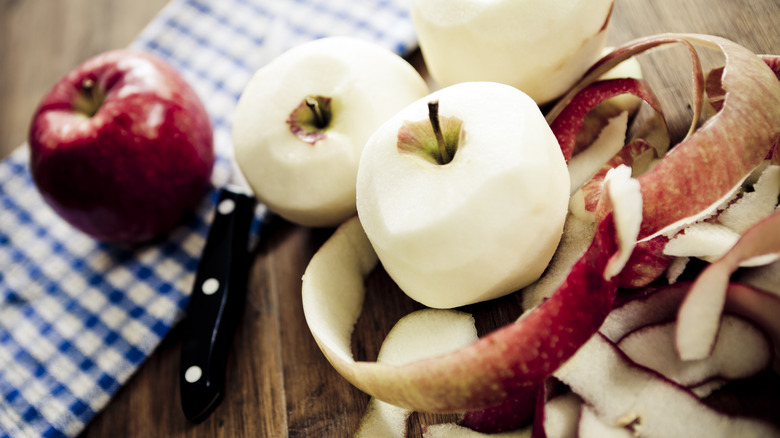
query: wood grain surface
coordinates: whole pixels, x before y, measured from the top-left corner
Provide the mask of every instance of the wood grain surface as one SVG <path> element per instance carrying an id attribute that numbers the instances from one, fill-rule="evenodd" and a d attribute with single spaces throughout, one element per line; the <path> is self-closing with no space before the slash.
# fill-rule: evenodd
<path id="1" fill-rule="evenodd" d="M 103 51 L 127 46 L 168 0 L 144 0 L 132 1 L 110 0 L 0 0 L 0 158 L 4 157 L 12 150 L 26 140 L 30 119 L 38 102 L 57 80 L 82 61 Z"/>
<path id="2" fill-rule="evenodd" d="M 294 226 L 281 220 L 272 220 L 267 226 L 251 272 L 251 285 L 228 364 L 227 395 L 215 412 L 201 424 L 188 424 L 180 410 L 177 373 L 181 329 L 175 328 L 138 372 L 86 429 L 82 437 L 346 437 L 354 434 L 369 397 L 352 387 L 331 368 L 315 344 L 304 321 L 300 296 L 300 278 L 311 256 L 331 232 Z M 74 0 L 0 0 L 0 144 L 5 152 L 23 141 L 29 116 L 38 100 L 58 77 L 85 58 L 105 49 L 125 46 L 163 4 L 162 0 L 125 2 Z M 609 42 L 616 44 L 641 36 L 673 31 L 707 33 L 727 37 L 758 53 L 780 53 L 780 3 L 776 0 L 616 0 Z M 369 297 L 353 341 L 358 359 L 374 359 L 382 338 L 399 316 L 420 307 L 402 294 L 380 269 L 368 279 Z M 663 102 L 678 136 L 689 124 L 689 63 L 684 52 L 670 48 L 639 57 L 641 64 Z M 467 308 L 478 316 L 480 332 L 485 332 L 518 316 L 520 307 L 512 296 L 491 303 Z M 420 436 L 420 425 L 449 419 L 441 416 L 415 414 L 410 421 L 410 437 Z M 416 66 L 422 66 L 419 52 L 409 58 Z M 766 391 L 766 385 L 755 385 L 746 391 Z"/>

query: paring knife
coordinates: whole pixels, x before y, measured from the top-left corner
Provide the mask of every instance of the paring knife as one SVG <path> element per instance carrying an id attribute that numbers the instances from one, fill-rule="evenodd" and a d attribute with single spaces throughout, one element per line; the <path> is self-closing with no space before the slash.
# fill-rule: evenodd
<path id="1" fill-rule="evenodd" d="M 187 419 L 196 423 L 205 419 L 219 404 L 224 396 L 225 368 L 235 329 L 244 303 L 250 264 L 250 230 L 255 219 L 257 202 L 250 192 L 238 186 L 227 186 L 219 192 L 213 219 L 197 270 L 185 321 L 180 363 L 180 392 L 182 409 Z"/>

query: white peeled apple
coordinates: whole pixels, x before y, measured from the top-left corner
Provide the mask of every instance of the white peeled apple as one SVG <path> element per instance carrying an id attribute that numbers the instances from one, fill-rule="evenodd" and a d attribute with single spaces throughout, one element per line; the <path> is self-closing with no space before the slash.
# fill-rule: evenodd
<path id="1" fill-rule="evenodd" d="M 547 102 L 559 96 L 572 86 L 599 57 L 604 46 L 613 0 L 413 0 L 411 14 L 425 61 L 432 78 L 443 87 L 466 81 L 494 81 L 516 86 L 528 94 L 539 103 Z"/>
<path id="2" fill-rule="evenodd" d="M 243 92 L 234 114 L 233 135 L 236 161 L 258 198 L 274 212 L 288 220 L 306 226 L 335 226 L 355 213 L 355 181 L 360 155 L 364 144 L 374 130 L 383 122 L 402 108 L 428 93 L 427 84 L 411 65 L 399 56 L 372 43 L 349 37 L 334 37 L 316 40 L 294 47 L 257 71 Z"/>
<path id="3" fill-rule="evenodd" d="M 366 144 L 358 171 L 357 192 L 358 216 L 386 271 L 406 294 L 429 307 L 450 308 L 495 298 L 512 292 L 536 280 L 545 269 L 559 242 L 567 210 L 569 190 L 569 175 L 559 146 L 535 102 L 516 88 L 498 83 L 474 82 L 455 85 L 438 91 L 410 105 L 380 127 Z M 446 155 L 451 155 L 451 162 L 441 160 L 433 121 L 439 125 Z"/>

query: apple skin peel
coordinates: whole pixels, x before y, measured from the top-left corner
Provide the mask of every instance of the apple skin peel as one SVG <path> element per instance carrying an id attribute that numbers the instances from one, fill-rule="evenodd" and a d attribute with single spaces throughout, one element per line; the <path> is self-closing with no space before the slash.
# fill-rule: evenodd
<path id="1" fill-rule="evenodd" d="M 410 105 L 381 126 L 367 142 L 358 168 L 357 205 L 359 218 L 386 271 L 406 294 L 430 308 L 451 308 L 491 299 L 508 294 L 536 280 L 548 264 L 560 240 L 569 200 L 569 173 L 558 143 L 535 102 L 524 93 L 508 85 L 486 82 L 473 82 L 459 84 L 440 90 Z M 439 164 L 399 151 L 399 132 L 406 122 L 427 121 L 428 103 L 439 100 L 439 116 L 460 118 L 461 138 L 451 163 Z"/>

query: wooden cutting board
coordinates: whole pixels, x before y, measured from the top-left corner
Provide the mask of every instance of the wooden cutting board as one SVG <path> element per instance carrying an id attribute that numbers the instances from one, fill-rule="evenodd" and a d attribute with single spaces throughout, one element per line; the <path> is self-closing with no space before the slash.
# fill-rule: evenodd
<path id="1" fill-rule="evenodd" d="M 355 432 L 369 398 L 340 377 L 327 362 L 313 341 L 303 317 L 300 294 L 301 276 L 312 255 L 332 231 L 302 228 L 274 219 L 267 226 L 252 269 L 250 290 L 228 364 L 227 395 L 223 402 L 205 422 L 195 425 L 187 423 L 180 410 L 177 372 L 181 332 L 176 328 L 148 361 L 86 430 L 83 437 L 121 436 L 126 437 L 349 437 Z M 610 39 L 612 45 L 638 37 L 664 32 L 693 32 L 715 34 L 729 38 L 758 53 L 780 53 L 780 32 L 776 29 L 780 18 L 780 3 L 776 0 L 753 0 L 746 2 L 731 0 L 616 0 Z M 690 64 L 684 50 L 668 49 L 639 57 L 646 75 L 663 101 L 673 129 L 678 138 L 688 127 L 690 98 Z M 375 357 L 381 339 L 400 315 L 420 307 L 401 294 L 382 270 L 377 270 L 369 280 L 369 300 L 356 332 L 355 342 L 358 358 L 369 359 Z M 510 296 L 494 303 L 472 306 L 468 310 L 478 314 L 480 330 L 484 332 L 515 318 L 521 311 L 516 299 Z M 420 436 L 420 424 L 447 419 L 439 416 L 413 415 L 410 426 L 411 437 Z M 409 58 L 415 65 L 424 70 L 419 52 Z"/>

